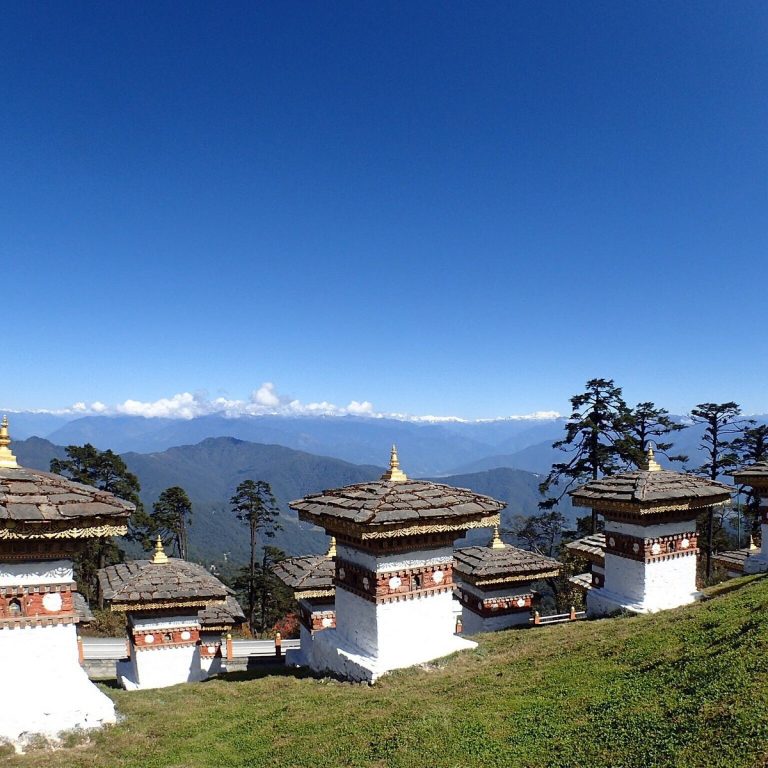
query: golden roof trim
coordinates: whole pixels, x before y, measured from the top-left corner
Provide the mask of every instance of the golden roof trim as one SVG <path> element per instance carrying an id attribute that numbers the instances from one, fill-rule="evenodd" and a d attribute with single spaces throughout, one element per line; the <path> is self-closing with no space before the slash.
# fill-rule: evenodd
<path id="1" fill-rule="evenodd" d="M 67 528 L 60 530 L 34 531 L 39 525 L 16 524 L 12 526 L 0 526 L 0 540 L 38 540 L 96 538 L 116 536 L 121 536 L 127 533 L 127 525 L 103 525 L 84 528 Z M 3 521 L 7 523 L 16 521 Z"/>

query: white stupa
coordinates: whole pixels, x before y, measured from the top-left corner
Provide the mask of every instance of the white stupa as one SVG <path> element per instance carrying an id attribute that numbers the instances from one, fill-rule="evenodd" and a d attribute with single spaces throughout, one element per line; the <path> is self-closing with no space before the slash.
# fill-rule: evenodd
<path id="1" fill-rule="evenodd" d="M 453 541 L 468 529 L 497 525 L 504 503 L 471 491 L 425 481 L 410 480 L 400 468 L 397 453 L 393 446 L 389 469 L 380 480 L 322 492 L 291 503 L 302 520 L 314 523 L 336 537 L 335 580 L 335 626 L 314 635 L 308 665 L 317 672 L 329 672 L 348 679 L 372 681 L 387 671 L 429 661 L 476 644 L 456 635 L 453 602 Z"/>

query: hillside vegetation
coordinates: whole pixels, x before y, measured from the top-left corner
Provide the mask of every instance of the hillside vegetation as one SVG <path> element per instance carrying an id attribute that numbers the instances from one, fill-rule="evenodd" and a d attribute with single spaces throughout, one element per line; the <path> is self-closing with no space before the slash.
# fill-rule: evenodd
<path id="1" fill-rule="evenodd" d="M 750 577 L 726 584 L 706 603 L 652 616 L 585 622 L 480 636 L 480 648 L 444 660 L 430 668 L 396 672 L 371 687 L 314 679 L 276 668 L 250 679 L 234 678 L 155 691 L 129 693 L 107 689 L 125 718 L 119 725 L 94 736 L 93 743 L 51 753 L 8 757 L 7 765 L 24 767 L 221 767 L 268 766 L 326 768 L 341 766 L 416 767 L 512 766 L 566 768 L 676 766 L 680 767 L 743 768 L 765 765 L 768 757 L 768 578 Z"/>

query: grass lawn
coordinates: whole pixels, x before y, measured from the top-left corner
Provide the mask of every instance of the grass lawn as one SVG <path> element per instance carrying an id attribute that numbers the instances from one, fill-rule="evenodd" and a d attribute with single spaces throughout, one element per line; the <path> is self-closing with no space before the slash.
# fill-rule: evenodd
<path id="1" fill-rule="evenodd" d="M 727 768 L 768 765 L 768 577 L 749 577 L 730 583 L 704 603 L 655 616 L 611 619 L 481 635 L 479 648 L 441 661 L 428 669 L 404 670 L 387 676 L 371 687 L 316 679 L 281 669 L 152 691 L 130 693 L 105 687 L 123 717 L 122 723 L 92 735 L 90 742 L 55 751 L 0 758 L 2 765 L 53 768 L 60 766 L 99 768 L 228 768 L 264 766 L 335 768 L 341 766 L 421 767 L 507 766 L 580 768 L 665 766 Z"/>

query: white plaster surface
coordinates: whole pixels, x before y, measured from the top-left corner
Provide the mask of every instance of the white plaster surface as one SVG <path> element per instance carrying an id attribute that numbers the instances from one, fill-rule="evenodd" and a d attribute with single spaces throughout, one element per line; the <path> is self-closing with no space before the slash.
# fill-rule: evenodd
<path id="1" fill-rule="evenodd" d="M 695 519 L 679 521 L 646 526 L 638 525 L 610 520 L 605 520 L 605 529 L 606 533 L 615 532 L 647 539 L 670 535 L 682 534 L 684 533 L 693 534 L 696 529 L 696 523 Z"/>
<path id="2" fill-rule="evenodd" d="M 752 574 L 768 571 L 768 524 L 761 524 L 761 548 L 747 558 L 744 564 L 744 574 Z M 765 496 L 761 500 L 761 512 L 765 501 Z"/>
<path id="3" fill-rule="evenodd" d="M 605 615 L 622 609 L 638 613 L 648 613 L 682 606 L 698 600 L 701 594 L 696 590 L 696 557 L 691 555 L 646 563 L 623 558 L 607 553 L 605 564 L 605 583 L 603 588 L 593 588 L 587 594 L 587 611 L 590 616 Z"/>
<path id="4" fill-rule="evenodd" d="M 515 626 L 528 626 L 530 623 L 531 614 L 530 610 L 523 610 L 519 612 L 484 618 L 464 607 L 462 615 L 463 635 L 472 635 L 485 632 L 490 632 L 502 630 Z"/>
<path id="5" fill-rule="evenodd" d="M 56 625 L 56 626 L 9 629 L 0 629 L 0 659 L 2 663 L 2 685 L 0 699 L 0 737 L 18 746 L 23 745 L 29 737 L 39 733 L 53 740 L 61 731 L 94 728 L 116 721 L 114 703 L 92 683 L 79 663 L 75 625 Z"/>
<path id="6" fill-rule="evenodd" d="M 132 626 L 141 630 L 156 630 L 160 631 L 182 627 L 188 627 L 199 628 L 198 616 L 196 612 L 194 614 L 163 617 L 152 617 L 148 618 L 129 615 L 129 620 Z"/>
<path id="7" fill-rule="evenodd" d="M 117 662 L 117 675 L 121 685 L 128 690 L 144 689 L 165 687 L 187 682 L 195 682 L 205 679 L 206 674 L 202 667 L 199 649 L 196 645 L 176 647 L 170 647 L 145 650 L 137 650 L 132 644 L 130 660 Z"/>
<path id="8" fill-rule="evenodd" d="M 23 586 L 49 584 L 67 584 L 72 582 L 74 578 L 72 561 L 67 559 L 52 561 L 44 561 L 17 563 L 0 562 L 0 587 L 11 586 Z"/>
<path id="9" fill-rule="evenodd" d="M 354 563 L 377 573 L 382 573 L 404 569 L 426 567 L 437 565 L 451 564 L 453 558 L 453 551 L 451 547 L 445 547 L 400 554 L 389 554 L 381 556 L 376 556 L 341 544 L 337 549 L 337 556 L 341 559 Z"/>

